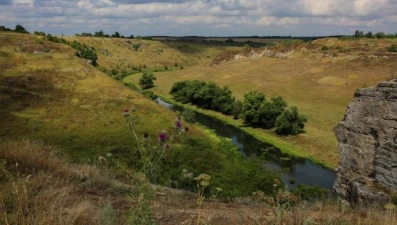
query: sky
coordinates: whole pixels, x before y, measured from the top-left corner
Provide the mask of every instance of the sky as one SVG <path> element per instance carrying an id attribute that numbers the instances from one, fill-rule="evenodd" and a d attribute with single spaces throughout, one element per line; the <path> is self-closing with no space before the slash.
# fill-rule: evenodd
<path id="1" fill-rule="evenodd" d="M 308 36 L 351 35 L 357 30 L 376 32 L 397 33 L 397 0 L 0 0 L 0 24 L 12 29 L 18 24 L 22 25 L 28 32 L 41 31 L 55 35 L 73 35 L 77 33 L 87 32 L 94 33 L 101 30 L 106 34 L 113 34 L 117 31 L 122 36 L 152 36 L 156 35 L 177 36 Z"/>

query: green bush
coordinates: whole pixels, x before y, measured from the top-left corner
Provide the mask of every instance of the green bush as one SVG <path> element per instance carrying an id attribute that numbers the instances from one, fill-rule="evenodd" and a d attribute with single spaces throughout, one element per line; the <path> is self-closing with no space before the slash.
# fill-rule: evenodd
<path id="1" fill-rule="evenodd" d="M 296 107 L 291 107 L 291 110 L 285 110 L 277 119 L 275 123 L 276 128 L 275 132 L 280 135 L 296 135 L 304 132 L 304 127 L 307 120 L 306 116 L 299 115 L 298 112 L 298 108 Z"/>
<path id="2" fill-rule="evenodd" d="M 397 44 L 392 44 L 390 48 L 389 49 L 390 52 L 397 52 Z"/>
<path id="3" fill-rule="evenodd" d="M 156 80 L 156 78 L 153 73 L 149 72 L 144 72 L 139 80 L 139 83 L 143 90 L 144 89 L 148 89 L 154 87 L 154 80 Z"/>

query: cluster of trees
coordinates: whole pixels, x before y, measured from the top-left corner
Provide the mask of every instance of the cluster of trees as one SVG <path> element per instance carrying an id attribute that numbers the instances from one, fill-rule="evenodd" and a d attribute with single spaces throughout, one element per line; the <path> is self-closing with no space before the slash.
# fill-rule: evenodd
<path id="1" fill-rule="evenodd" d="M 109 37 L 116 38 L 126 38 L 126 37 L 119 34 L 120 33 L 116 31 L 114 34 L 108 35 L 110 34 L 106 34 L 101 30 L 97 32 L 94 32 L 94 34 L 92 34 L 88 32 L 84 32 L 80 34 L 75 34 L 75 36 L 82 36 L 93 37 L 91 36 L 96 37 L 100 37 L 111 38 Z M 134 37 L 135 36 L 131 35 L 127 38 L 133 39 Z"/>
<path id="2" fill-rule="evenodd" d="M 275 128 L 275 132 L 280 135 L 295 135 L 304 132 L 304 126 L 308 119 L 304 116 L 299 114 L 297 106 L 287 109 L 287 102 L 280 96 L 273 97 L 268 101 L 263 93 L 252 91 L 244 95 L 243 101 L 236 100 L 231 91 L 227 86 L 221 88 L 216 83 L 194 80 L 192 81 L 183 81 L 174 83 L 170 91 L 176 101 L 193 104 L 199 107 L 220 112 L 227 115 L 233 115 L 234 119 L 242 118 L 247 125 L 269 129 Z"/>
<path id="3" fill-rule="evenodd" d="M 183 81 L 174 83 L 170 91 L 170 94 L 173 95 L 174 99 L 185 104 L 190 103 L 199 107 L 216 111 L 220 112 L 227 115 L 237 114 L 239 113 L 233 111 L 235 107 L 236 103 L 235 99 L 232 95 L 232 91 L 228 87 L 220 88 L 216 83 L 212 82 L 207 83 L 203 81 L 194 80 L 192 81 Z"/>
<path id="4" fill-rule="evenodd" d="M 23 25 L 17 24 L 14 30 L 13 30 L 2 25 L 0 27 L 0 31 L 8 31 L 12 32 L 25 33 L 30 33 L 22 26 Z"/>
<path id="5" fill-rule="evenodd" d="M 393 34 L 386 34 L 383 32 L 378 32 L 374 34 L 370 31 L 366 33 L 365 33 L 362 31 L 356 30 L 354 34 L 354 37 L 359 38 L 365 38 L 363 37 L 370 38 L 376 38 L 380 39 L 385 38 L 397 38 L 397 33 Z"/>

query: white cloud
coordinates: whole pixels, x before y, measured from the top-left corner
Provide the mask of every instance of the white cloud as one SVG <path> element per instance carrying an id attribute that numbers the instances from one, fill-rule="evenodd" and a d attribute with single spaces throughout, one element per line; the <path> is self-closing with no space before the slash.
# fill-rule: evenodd
<path id="1" fill-rule="evenodd" d="M 356 29 L 375 30 L 382 28 L 385 33 L 395 33 L 397 2 L 393 0 L 252 0 L 13 0 L 0 0 L 0 25 L 5 25 L 12 28 L 17 24 L 21 24 L 30 31 L 41 30 L 48 33 L 59 34 L 63 32 L 70 35 L 83 32 L 92 32 L 102 30 L 109 33 L 118 30 L 121 34 L 152 35 L 215 35 L 220 36 L 235 35 L 322 35 L 327 32 L 338 32 L 350 35 Z"/>

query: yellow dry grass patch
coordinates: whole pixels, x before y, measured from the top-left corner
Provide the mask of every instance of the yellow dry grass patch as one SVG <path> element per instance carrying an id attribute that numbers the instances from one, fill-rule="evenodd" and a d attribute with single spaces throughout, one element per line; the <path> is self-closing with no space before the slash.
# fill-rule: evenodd
<path id="1" fill-rule="evenodd" d="M 345 79 L 339 77 L 331 76 L 326 76 L 328 77 L 324 77 L 318 80 L 317 83 L 325 85 L 340 85 L 338 86 L 342 85 L 346 84 L 346 83 Z"/>

